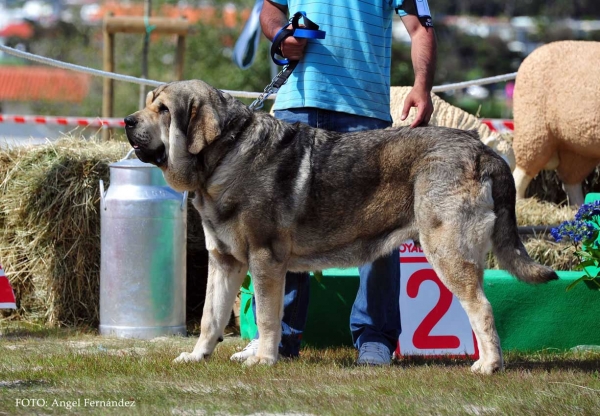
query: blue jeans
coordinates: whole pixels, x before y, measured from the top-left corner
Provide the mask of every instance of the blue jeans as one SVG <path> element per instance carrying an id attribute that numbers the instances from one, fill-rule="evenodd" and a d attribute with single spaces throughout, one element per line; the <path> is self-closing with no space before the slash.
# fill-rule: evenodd
<path id="1" fill-rule="evenodd" d="M 399 294 L 400 286 L 399 253 L 395 250 L 391 254 L 359 268 L 360 282 L 359 289 L 350 316 L 350 327 L 354 344 L 357 349 L 365 342 L 381 342 L 389 348 L 391 353 L 395 350 L 400 332 Z M 284 304 L 284 314 L 282 322 L 282 340 L 280 346 L 280 352 L 283 356 L 292 357 L 298 356 L 302 336 L 306 323 L 308 312 L 310 282 L 308 273 L 294 273 L 288 272 L 286 276 Z M 389 127 L 391 123 L 384 120 L 313 108 L 299 108 L 275 111 L 275 118 L 292 123 L 299 122 L 323 129 L 340 132 L 364 131 Z M 256 318 L 255 301 L 253 297 L 252 306 Z"/>

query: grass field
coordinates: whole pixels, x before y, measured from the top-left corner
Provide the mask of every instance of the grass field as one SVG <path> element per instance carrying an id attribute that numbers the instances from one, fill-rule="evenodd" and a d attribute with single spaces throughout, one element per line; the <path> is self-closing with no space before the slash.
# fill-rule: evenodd
<path id="1" fill-rule="evenodd" d="M 191 351 L 197 338 L 172 337 L 149 340 L 125 340 L 100 337 L 92 331 L 39 328 L 0 322 L 0 415 L 57 414 L 232 415 L 387 415 L 600 415 L 600 351 L 505 353 L 507 371 L 488 377 L 472 375 L 469 369 L 470 362 L 457 359 L 430 360 L 424 359 L 403 359 L 386 368 L 354 366 L 355 352 L 352 348 L 304 349 L 300 360 L 282 361 L 272 367 L 245 367 L 229 361 L 228 357 L 246 344 L 239 337 L 229 336 L 220 344 L 209 362 L 176 365 L 171 362 L 181 351 Z"/>

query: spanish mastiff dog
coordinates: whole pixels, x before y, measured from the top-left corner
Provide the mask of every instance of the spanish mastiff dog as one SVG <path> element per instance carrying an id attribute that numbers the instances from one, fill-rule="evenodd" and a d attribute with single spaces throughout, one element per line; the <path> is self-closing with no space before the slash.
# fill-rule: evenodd
<path id="1" fill-rule="evenodd" d="M 482 288 L 485 255 L 491 247 L 501 266 L 520 280 L 536 284 L 558 278 L 554 271 L 531 260 L 518 235 L 515 211 L 515 185 L 508 165 L 472 132 L 439 127 L 393 128 L 365 132 L 337 133 L 280 121 L 266 113 L 253 111 L 233 97 L 198 80 L 164 84 L 148 94 L 145 108 L 125 118 L 126 134 L 139 160 L 159 166 L 172 189 L 195 192 L 194 205 L 201 215 L 209 257 L 208 284 L 199 340 L 191 353 L 182 353 L 175 361 L 201 361 L 210 357 L 229 319 L 236 295 L 248 270 L 253 275 L 260 337 L 257 355 L 247 359 L 246 364 L 273 364 L 278 360 L 285 272 L 358 266 L 388 253 L 408 239 L 418 240 L 439 278 L 459 299 L 468 316 L 477 339 L 480 357 L 472 366 L 473 372 L 489 374 L 504 367 L 492 310 Z"/>

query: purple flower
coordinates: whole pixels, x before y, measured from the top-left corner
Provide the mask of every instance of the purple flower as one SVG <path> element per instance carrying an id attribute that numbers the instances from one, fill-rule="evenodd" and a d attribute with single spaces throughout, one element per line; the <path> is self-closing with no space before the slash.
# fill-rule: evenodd
<path id="1" fill-rule="evenodd" d="M 579 209 L 575 216 L 575 220 L 593 220 L 595 216 L 600 216 L 600 199 L 587 204 L 582 205 Z"/>
<path id="2" fill-rule="evenodd" d="M 584 220 L 576 219 L 572 221 L 566 221 L 562 223 L 556 228 L 551 229 L 551 234 L 556 241 L 559 242 L 563 240 L 570 240 L 576 243 L 583 242 L 596 238 L 598 234 L 598 230 L 589 222 Z"/>

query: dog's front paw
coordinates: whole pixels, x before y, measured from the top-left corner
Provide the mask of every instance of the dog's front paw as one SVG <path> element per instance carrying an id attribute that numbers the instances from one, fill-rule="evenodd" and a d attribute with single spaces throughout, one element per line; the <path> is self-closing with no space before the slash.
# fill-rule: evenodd
<path id="1" fill-rule="evenodd" d="M 254 355 L 256 356 L 251 356 L 246 359 L 243 364 L 245 366 L 253 366 L 258 364 L 265 365 L 274 365 L 277 361 L 277 357 L 265 357 Z"/>
<path id="2" fill-rule="evenodd" d="M 183 352 L 172 362 L 178 363 L 193 362 L 195 362 L 202 361 L 208 359 L 206 358 L 208 357 L 203 354 Z"/>
<path id="3" fill-rule="evenodd" d="M 504 370 L 503 362 L 497 362 L 487 363 L 482 361 L 484 360 L 478 359 L 471 367 L 471 372 L 486 375 L 490 375 L 496 372 Z"/>

